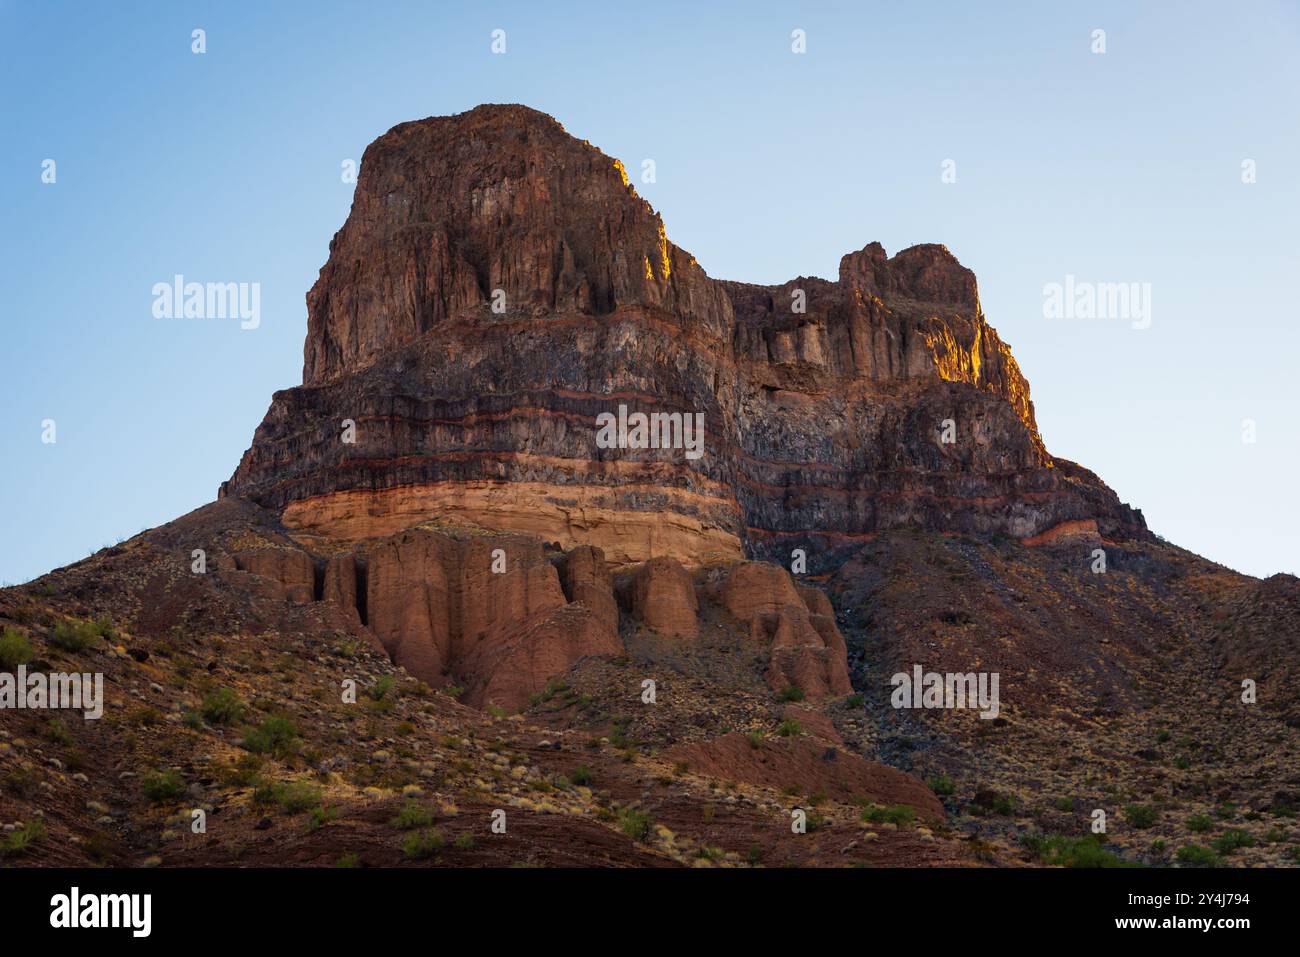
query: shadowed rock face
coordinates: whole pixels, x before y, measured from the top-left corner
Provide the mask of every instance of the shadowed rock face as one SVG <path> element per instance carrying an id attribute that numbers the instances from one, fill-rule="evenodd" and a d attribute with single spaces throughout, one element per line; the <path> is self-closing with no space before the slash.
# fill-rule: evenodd
<path id="1" fill-rule="evenodd" d="M 916 246 L 889 258 L 877 242 L 842 258 L 837 282 L 805 277 L 772 287 L 714 280 L 665 237 L 662 221 L 629 185 L 621 165 L 536 111 L 519 106 L 483 106 L 464 114 L 401 124 L 365 152 L 352 210 L 310 295 L 303 386 L 279 392 L 238 468 L 221 490 L 282 511 L 286 525 L 308 534 L 352 540 L 388 536 L 438 515 L 536 536 L 563 546 L 596 545 L 616 567 L 670 554 L 687 566 L 752 557 L 788 558 L 791 547 L 805 547 L 814 559 L 896 526 L 1031 538 L 1069 522 L 1093 522 L 1108 539 L 1146 536 L 1144 522 L 1091 473 L 1049 455 L 1038 435 L 1028 385 L 980 308 L 975 277 L 941 245 Z M 681 448 L 603 448 L 597 442 L 599 416 L 623 404 L 630 412 L 704 414 L 703 455 L 689 459 Z M 355 423 L 355 443 L 342 442 L 345 419 Z"/>

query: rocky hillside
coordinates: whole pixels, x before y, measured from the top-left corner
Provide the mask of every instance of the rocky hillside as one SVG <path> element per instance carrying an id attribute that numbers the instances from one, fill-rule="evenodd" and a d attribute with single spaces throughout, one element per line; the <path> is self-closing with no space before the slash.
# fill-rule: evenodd
<path id="1" fill-rule="evenodd" d="M 542 114 L 515 105 L 398 125 L 366 150 L 353 207 L 309 296 L 303 385 L 279 392 L 217 502 L 21 587 L 0 590 L 0 704 L 5 674 L 100 673 L 105 679 L 104 714 L 0 707 L 0 862 L 17 864 L 835 866 L 1287 864 L 1300 855 L 1297 675 L 1300 581 L 1246 578 L 1164 542 L 1093 473 L 1047 452 L 1020 369 L 981 311 L 975 277 L 940 245 L 887 254 L 877 243 L 843 257 L 836 281 L 804 277 L 773 287 L 714 280 L 674 244 L 619 164 Z M 998 685 L 993 702 L 899 697 L 899 679 L 930 672 Z M 664 442 L 608 441 L 608 421 L 658 413 Z"/>

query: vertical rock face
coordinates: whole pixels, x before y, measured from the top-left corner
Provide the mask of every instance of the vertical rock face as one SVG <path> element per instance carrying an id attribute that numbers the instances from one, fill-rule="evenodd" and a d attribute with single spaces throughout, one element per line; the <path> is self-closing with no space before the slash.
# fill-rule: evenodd
<path id="1" fill-rule="evenodd" d="M 281 510 L 287 526 L 319 536 L 355 540 L 390 535 L 437 516 L 534 535 L 567 548 L 594 545 L 616 566 L 668 555 L 689 566 L 752 557 L 786 557 L 794 546 L 822 555 L 899 525 L 975 534 L 1041 535 L 1066 522 L 1092 522 L 1110 539 L 1146 535 L 1140 514 L 1123 505 L 1094 474 L 1048 455 L 1037 430 L 1027 382 L 981 310 L 975 276 L 940 245 L 916 246 L 889 257 L 877 242 L 842 258 L 836 282 L 805 277 L 772 287 L 714 280 L 666 237 L 661 219 L 632 189 L 620 164 L 535 111 L 519 106 L 483 106 L 464 114 L 401 124 L 366 150 L 353 206 L 310 295 L 303 387 L 279 392 L 224 492 Z M 702 417 L 703 443 L 690 455 L 683 443 L 602 442 L 598 416 L 625 412 Z M 355 442 L 340 439 L 345 421 L 353 422 Z"/>
<path id="2" fill-rule="evenodd" d="M 520 622 L 567 604 L 555 568 L 543 557 L 540 543 L 510 538 L 505 572 L 492 571 L 494 540 L 463 540 L 417 528 L 367 549 L 367 606 L 369 627 L 398 663 L 425 680 L 438 683 L 482 641 L 517 627 Z"/>
<path id="3" fill-rule="evenodd" d="M 592 546 L 580 546 L 565 554 L 558 566 L 565 595 L 568 601 L 581 603 L 588 607 L 597 620 L 603 623 L 612 633 L 617 634 L 619 622 L 619 611 L 613 592 L 613 580 L 602 550 Z"/>

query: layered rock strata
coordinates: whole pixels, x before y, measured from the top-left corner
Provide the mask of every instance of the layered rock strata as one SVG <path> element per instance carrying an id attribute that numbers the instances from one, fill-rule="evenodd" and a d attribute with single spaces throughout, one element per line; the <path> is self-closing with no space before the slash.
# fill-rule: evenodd
<path id="1" fill-rule="evenodd" d="M 222 492 L 282 510 L 285 523 L 305 534 L 352 540 L 388 535 L 438 516 L 532 534 L 562 546 L 595 545 L 617 566 L 669 554 L 689 565 L 787 554 L 793 546 L 821 553 L 895 526 L 1032 538 L 1067 523 L 1092 522 L 1111 539 L 1146 535 L 1143 521 L 1090 472 L 1049 456 L 1039 436 L 1026 380 L 981 311 L 975 277 L 942 246 L 916 246 L 889 257 L 876 242 L 842 258 L 836 282 L 803 277 L 775 287 L 716 281 L 666 237 L 662 221 L 630 185 L 623 167 L 546 116 L 521 106 L 483 106 L 464 114 L 400 124 L 366 149 L 352 209 L 309 296 L 303 386 L 278 392 L 250 448 Z M 704 454 L 690 459 L 681 448 L 602 447 L 597 422 L 621 406 L 628 412 L 704 415 Z"/>

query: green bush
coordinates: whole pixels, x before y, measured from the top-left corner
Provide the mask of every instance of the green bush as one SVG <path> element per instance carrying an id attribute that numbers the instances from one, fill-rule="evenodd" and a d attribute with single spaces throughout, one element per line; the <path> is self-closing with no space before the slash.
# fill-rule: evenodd
<path id="1" fill-rule="evenodd" d="M 5 627 L 0 634 L 0 669 L 7 671 L 14 671 L 18 666 L 29 663 L 34 658 L 34 651 L 27 636 L 13 628 Z"/>
<path id="2" fill-rule="evenodd" d="M 1226 831 L 1212 842 L 1213 849 L 1220 855 L 1230 855 L 1238 849 L 1252 847 L 1255 843 L 1254 838 L 1243 830 L 1234 828 Z"/>
<path id="3" fill-rule="evenodd" d="M 589 786 L 593 780 L 593 776 L 591 770 L 587 764 L 584 763 L 579 765 L 575 768 L 570 776 L 572 783 L 579 786 Z"/>
<path id="4" fill-rule="evenodd" d="M 1214 866 L 1218 860 L 1217 855 L 1210 849 L 1200 845 L 1184 845 L 1177 850 L 1175 857 L 1181 863 L 1196 866 Z"/>
<path id="5" fill-rule="evenodd" d="M 63 621 L 56 624 L 49 634 L 48 639 L 51 644 L 64 651 L 75 653 L 81 652 L 89 648 L 102 634 L 95 624 L 84 622 L 77 622 Z"/>
<path id="6" fill-rule="evenodd" d="M 936 795 L 943 796 L 951 796 L 955 791 L 955 783 L 948 775 L 944 774 L 938 776 L 929 778 L 926 783 Z"/>
<path id="7" fill-rule="evenodd" d="M 337 809 L 333 807 L 317 806 L 311 810 L 307 825 L 307 831 L 314 831 L 320 828 L 337 817 Z"/>
<path id="8" fill-rule="evenodd" d="M 800 722 L 794 719 L 786 718 L 778 725 L 777 732 L 779 736 L 786 737 L 796 736 L 802 733 L 802 726 Z"/>
<path id="9" fill-rule="evenodd" d="M 246 728 L 243 739 L 243 745 L 247 750 L 260 754 L 285 754 L 298 734 L 296 726 L 287 719 L 279 716 L 271 716 L 264 719 L 258 726 Z"/>
<path id="10" fill-rule="evenodd" d="M 178 799 L 185 792 L 185 784 L 179 772 L 173 770 L 149 772 L 141 780 L 142 791 L 146 798 L 154 803 L 161 803 Z"/>
<path id="11" fill-rule="evenodd" d="M 1195 833 L 1199 833 L 1207 831 L 1212 827 L 1213 822 L 1208 814 L 1201 813 L 1190 816 L 1185 823 L 1186 828 L 1190 831 Z"/>
<path id="12" fill-rule="evenodd" d="M 1038 836 L 1027 838 L 1024 842 L 1025 846 L 1035 853 L 1045 865 L 1072 868 L 1110 868 L 1138 866 L 1123 861 L 1113 853 L 1103 847 L 1100 836 L 1091 834 L 1080 837 L 1070 837 L 1062 835 Z"/>
<path id="13" fill-rule="evenodd" d="M 0 840 L 0 859 L 10 856 L 15 856 L 23 854 L 35 843 L 46 836 L 46 828 L 44 822 L 41 818 L 33 818 L 17 829 L 5 835 Z"/>
<path id="14" fill-rule="evenodd" d="M 415 828 L 426 827 L 434 821 L 434 815 L 430 809 L 415 802 L 407 802 L 391 821 L 392 826 L 404 830 L 410 830 Z"/>
<path id="15" fill-rule="evenodd" d="M 204 697 L 200 709 L 202 716 L 208 723 L 216 725 L 228 725 L 238 723 L 244 716 L 246 709 L 244 704 L 230 688 L 222 688 Z"/>
<path id="16" fill-rule="evenodd" d="M 645 841 L 649 836 L 652 819 L 649 812 L 625 806 L 618 811 L 618 822 L 621 830 L 630 838 L 637 841 Z"/>
<path id="17" fill-rule="evenodd" d="M 779 694 L 779 699 L 788 702 L 799 702 L 803 701 L 805 696 L 803 691 L 799 686 L 791 684 L 784 687 Z"/>
<path id="18" fill-rule="evenodd" d="M 322 799 L 322 792 L 321 788 L 307 781 L 292 781 L 283 784 L 278 787 L 276 795 L 276 802 L 286 813 L 297 814 L 319 806 Z"/>
<path id="19" fill-rule="evenodd" d="M 263 782 L 259 784 L 252 795 L 252 799 L 255 804 L 265 806 L 276 805 L 288 814 L 297 814 L 314 809 L 323 811 L 321 805 L 323 793 L 320 787 L 307 780 L 295 780 L 284 782 Z"/>
<path id="20" fill-rule="evenodd" d="M 1126 805 L 1123 809 L 1125 820 L 1134 827 L 1140 829 L 1147 829 L 1154 825 L 1158 817 L 1158 812 L 1150 806 L 1135 803 Z"/>
<path id="21" fill-rule="evenodd" d="M 849 710 L 854 710 L 861 709 L 864 705 L 865 700 L 863 694 L 853 694 L 846 698 L 844 704 L 845 708 Z"/>
<path id="22" fill-rule="evenodd" d="M 443 835 L 438 829 L 434 828 L 409 836 L 403 844 L 403 849 L 406 856 L 415 859 L 425 859 L 433 856 L 445 846 L 445 839 Z"/>
<path id="23" fill-rule="evenodd" d="M 906 805 L 895 804 L 886 807 L 874 805 L 865 809 L 861 815 L 863 821 L 874 823 L 890 823 L 900 826 L 906 826 L 914 822 L 916 815 L 915 809 Z"/>

